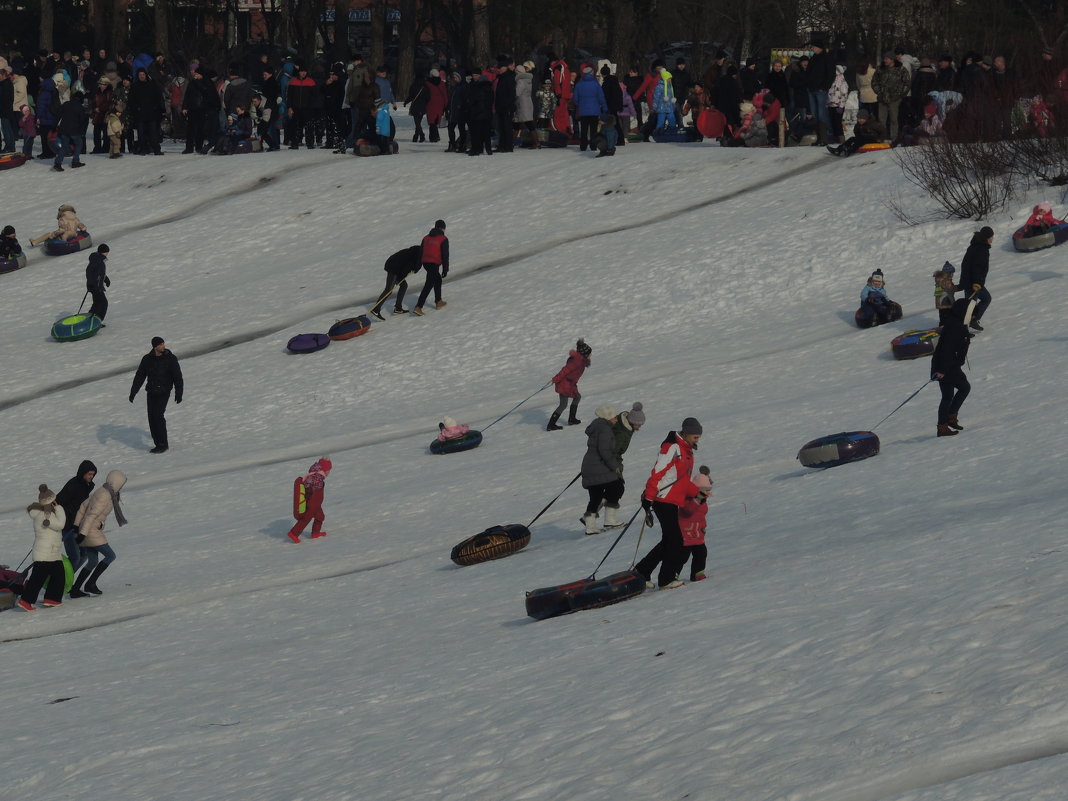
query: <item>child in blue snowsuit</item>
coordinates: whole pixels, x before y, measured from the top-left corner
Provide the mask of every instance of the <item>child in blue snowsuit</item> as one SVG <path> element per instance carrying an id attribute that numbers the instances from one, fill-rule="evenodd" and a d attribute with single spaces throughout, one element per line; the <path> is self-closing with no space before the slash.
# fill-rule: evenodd
<path id="1" fill-rule="evenodd" d="M 391 134 L 392 130 L 389 102 L 383 98 L 379 98 L 374 102 L 377 108 L 375 119 L 375 130 L 377 141 L 381 155 L 393 155 Z"/>
<path id="2" fill-rule="evenodd" d="M 883 324 L 889 321 L 891 312 L 890 301 L 886 293 L 884 276 L 881 269 L 876 269 L 874 273 L 870 276 L 860 295 L 862 308 L 870 310 L 876 324 Z"/>

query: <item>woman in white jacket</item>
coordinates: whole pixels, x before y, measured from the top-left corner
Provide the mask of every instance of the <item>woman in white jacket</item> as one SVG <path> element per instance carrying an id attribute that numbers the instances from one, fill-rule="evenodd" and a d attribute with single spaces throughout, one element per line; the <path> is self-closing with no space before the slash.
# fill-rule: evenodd
<path id="1" fill-rule="evenodd" d="M 117 524 L 121 527 L 127 523 L 120 505 L 120 491 L 127 481 L 126 475 L 117 469 L 108 473 L 104 485 L 93 491 L 80 507 L 74 523 L 84 538 L 80 543 L 85 566 L 78 575 L 71 590 L 71 599 L 103 594 L 96 585 L 99 577 L 116 558 L 116 554 L 109 544 L 104 532 L 106 519 L 114 511 Z M 98 564 L 98 557 L 103 558 Z"/>
<path id="2" fill-rule="evenodd" d="M 35 538 L 32 551 L 33 567 L 17 604 L 26 611 L 35 611 L 38 594 L 47 579 L 48 585 L 43 603 L 45 607 L 61 606 L 65 583 L 63 561 L 64 551 L 62 537 L 66 516 L 63 509 L 56 501 L 56 495 L 43 483 L 39 488 L 39 502 L 28 505 L 27 512 L 34 524 Z"/>

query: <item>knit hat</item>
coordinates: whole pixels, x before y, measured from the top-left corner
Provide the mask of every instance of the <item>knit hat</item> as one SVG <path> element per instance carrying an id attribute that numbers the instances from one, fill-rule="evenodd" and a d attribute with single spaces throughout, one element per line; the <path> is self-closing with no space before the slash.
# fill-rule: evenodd
<path id="1" fill-rule="evenodd" d="M 581 356 L 588 357 L 592 352 L 592 348 L 586 343 L 584 339 L 580 338 L 576 344 L 576 350 Z"/>
<path id="2" fill-rule="evenodd" d="M 740 110 L 743 115 L 748 114 L 752 114 L 756 110 L 754 105 L 747 101 L 745 101 L 740 104 Z"/>
<path id="3" fill-rule="evenodd" d="M 100 253 L 105 254 L 110 252 L 110 247 L 106 243 L 102 243 L 97 247 L 97 252 Z"/>
<path id="4" fill-rule="evenodd" d="M 877 281 L 885 283 L 884 275 L 881 269 L 877 269 L 870 275 L 869 281 Z"/>
<path id="5" fill-rule="evenodd" d="M 48 504 L 53 503 L 56 499 L 56 494 L 48 488 L 46 484 L 41 484 L 39 487 L 38 503 L 43 504 Z"/>
<path id="6" fill-rule="evenodd" d="M 445 427 L 450 428 L 457 426 L 457 421 L 449 416 L 445 416 L 441 419 Z"/>
<path id="7" fill-rule="evenodd" d="M 954 274 L 956 270 L 955 266 L 947 261 L 946 261 L 942 268 L 943 271 L 950 275 Z"/>
<path id="8" fill-rule="evenodd" d="M 58 212 L 70 211 L 77 213 L 74 207 L 68 204 L 63 204 L 58 208 Z"/>
<path id="9" fill-rule="evenodd" d="M 994 233 L 993 229 L 989 226 L 985 226 L 979 230 L 976 235 L 984 240 L 993 237 Z"/>
<path id="10" fill-rule="evenodd" d="M 860 109 L 857 113 L 857 120 L 864 119 L 870 119 L 870 112 L 866 109 Z"/>
<path id="11" fill-rule="evenodd" d="M 317 460 L 310 468 L 309 472 L 320 472 L 327 475 L 332 469 L 332 462 L 329 457 L 325 456 Z"/>
<path id="12" fill-rule="evenodd" d="M 6 236 L 13 235 L 17 232 L 14 227 L 10 225 L 6 225 L 0 232 L 0 236 Z"/>
<path id="13" fill-rule="evenodd" d="M 703 428 L 696 418 L 688 417 L 683 422 L 680 428 L 680 434 L 690 434 L 703 435 Z"/>
<path id="14" fill-rule="evenodd" d="M 432 70 L 431 68 L 430 73 L 429 73 L 431 77 L 439 77 L 440 73 L 438 69 L 434 68 Z"/>
<path id="15" fill-rule="evenodd" d="M 635 402 L 627 415 L 628 419 L 632 426 L 645 424 L 646 418 L 643 409 L 643 405 L 639 402 Z"/>
<path id="16" fill-rule="evenodd" d="M 523 66 L 530 72 L 534 71 L 536 64 L 532 61 L 528 60 L 523 62 Z"/>
<path id="17" fill-rule="evenodd" d="M 101 86 L 110 84 L 109 79 L 105 76 L 101 76 L 98 79 L 98 85 L 102 85 Z"/>
<path id="18" fill-rule="evenodd" d="M 604 404 L 604 405 L 597 407 L 594 414 L 599 418 L 609 420 L 614 417 L 616 417 L 618 413 L 614 407 L 608 404 Z"/>
<path id="19" fill-rule="evenodd" d="M 161 337 L 155 335 L 151 340 L 151 346 L 154 348 L 160 345 L 165 344 L 165 340 Z"/>
<path id="20" fill-rule="evenodd" d="M 699 475 L 694 479 L 694 483 L 698 491 L 706 495 L 711 494 L 713 482 L 710 478 L 710 470 L 705 464 L 699 467 Z"/>
<path id="21" fill-rule="evenodd" d="M 587 65 L 582 68 L 582 74 L 588 74 L 592 75 L 594 71 L 592 66 Z"/>
<path id="22" fill-rule="evenodd" d="M 1043 201 L 1036 205 L 1033 210 L 1035 212 L 1044 214 L 1052 212 L 1052 208 L 1051 204 L 1047 201 Z"/>

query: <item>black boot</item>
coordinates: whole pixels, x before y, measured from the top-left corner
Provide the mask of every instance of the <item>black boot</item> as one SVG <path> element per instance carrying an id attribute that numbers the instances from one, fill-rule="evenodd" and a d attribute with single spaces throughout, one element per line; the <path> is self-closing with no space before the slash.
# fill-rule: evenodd
<path id="1" fill-rule="evenodd" d="M 559 417 L 559 413 L 554 413 L 550 418 L 546 430 L 551 431 L 562 430 L 562 427 L 557 424 Z"/>
<path id="2" fill-rule="evenodd" d="M 90 573 L 89 569 L 82 569 L 79 573 L 73 585 L 72 586 L 69 594 L 72 599 L 77 598 L 89 597 L 89 593 L 83 591 L 82 588 L 83 585 L 89 577 Z"/>
<path id="3" fill-rule="evenodd" d="M 94 595 L 102 595 L 102 591 L 98 588 L 96 583 L 98 579 L 107 568 L 109 563 L 100 562 L 95 568 L 85 584 L 84 587 L 85 592 Z"/>
<path id="4" fill-rule="evenodd" d="M 570 414 L 568 421 L 568 425 L 576 425 L 581 423 L 581 420 L 576 417 L 574 410 Z"/>

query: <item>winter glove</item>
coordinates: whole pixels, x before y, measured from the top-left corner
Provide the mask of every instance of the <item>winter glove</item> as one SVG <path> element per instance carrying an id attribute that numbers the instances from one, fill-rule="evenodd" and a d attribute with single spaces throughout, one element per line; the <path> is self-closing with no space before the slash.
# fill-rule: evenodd
<path id="1" fill-rule="evenodd" d="M 175 399 L 175 403 L 177 404 L 181 404 L 183 399 L 181 396 L 176 396 Z"/>
<path id="2" fill-rule="evenodd" d="M 650 511 L 646 511 L 644 522 L 645 527 L 649 528 L 653 527 L 655 522 L 653 513 Z"/>
<path id="3" fill-rule="evenodd" d="M 134 403 L 135 395 L 136 394 L 130 394 L 129 398 L 129 402 L 131 403 Z"/>
<path id="4" fill-rule="evenodd" d="M 442 273 L 442 277 L 443 279 L 447 277 L 448 275 L 448 268 L 443 268 Z"/>
<path id="5" fill-rule="evenodd" d="M 110 278 L 109 278 L 105 276 L 104 279 L 104 283 L 105 287 L 110 287 L 111 283 Z"/>

